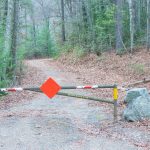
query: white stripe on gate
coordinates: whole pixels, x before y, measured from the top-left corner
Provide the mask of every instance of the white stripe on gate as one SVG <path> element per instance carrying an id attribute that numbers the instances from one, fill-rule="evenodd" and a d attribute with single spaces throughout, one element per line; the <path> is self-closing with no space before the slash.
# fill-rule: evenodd
<path id="1" fill-rule="evenodd" d="M 4 92 L 8 92 L 15 91 L 13 92 L 18 91 L 23 91 L 23 88 L 3 88 L 0 90 Z"/>
<path id="2" fill-rule="evenodd" d="M 91 89 L 89 88 L 93 89 L 98 88 L 98 85 L 94 85 L 92 86 L 78 86 L 75 88 L 80 89 L 87 89 L 85 88 Z"/>
<path id="3" fill-rule="evenodd" d="M 98 88 L 98 85 L 93 85 L 92 88 Z"/>
<path id="4" fill-rule="evenodd" d="M 85 87 L 83 86 L 78 86 L 75 88 L 79 89 L 83 89 Z"/>

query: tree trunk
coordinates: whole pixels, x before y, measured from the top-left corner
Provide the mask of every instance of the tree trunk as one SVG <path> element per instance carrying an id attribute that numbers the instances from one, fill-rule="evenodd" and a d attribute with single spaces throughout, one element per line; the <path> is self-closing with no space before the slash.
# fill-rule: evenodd
<path id="1" fill-rule="evenodd" d="M 146 42 L 147 47 L 147 51 L 149 51 L 150 47 L 150 0 L 147 0 L 147 44 Z"/>
<path id="2" fill-rule="evenodd" d="M 27 8 L 25 6 L 24 13 L 25 17 L 24 15 L 25 19 L 25 31 L 26 35 L 24 36 L 26 36 L 26 40 L 27 40 L 28 34 L 28 29 L 27 16 Z"/>
<path id="3" fill-rule="evenodd" d="M 8 0 L 5 0 L 4 8 L 5 6 L 4 10 L 3 21 L 3 25 L 5 31 L 7 18 L 8 10 Z"/>
<path id="4" fill-rule="evenodd" d="M 4 37 L 3 52 L 3 60 L 4 58 L 3 63 L 3 79 L 6 80 L 6 72 L 8 64 L 7 65 L 8 61 L 8 55 L 10 51 L 10 42 L 11 38 L 10 40 L 11 34 L 11 10 L 10 6 L 11 8 L 11 4 L 10 0 L 6 0 L 5 3 L 5 9 L 3 23 L 4 27 L 4 31 L 2 32 L 4 32 L 3 39 Z"/>
<path id="5" fill-rule="evenodd" d="M 82 13 L 83 21 L 83 25 L 84 29 L 83 30 L 85 35 L 84 40 L 84 44 L 87 45 L 88 41 L 87 42 L 88 36 L 87 38 L 88 28 L 88 19 L 87 8 L 86 8 L 84 0 L 80 0 L 82 1 Z"/>
<path id="6" fill-rule="evenodd" d="M 50 27 L 49 19 L 47 19 L 46 22 L 46 31 L 47 31 L 46 35 L 47 45 L 46 43 L 47 47 L 47 53 L 49 56 L 50 48 L 50 42 L 49 44 L 50 40 L 50 32 L 49 25 Z"/>
<path id="7" fill-rule="evenodd" d="M 17 82 L 16 81 L 16 66 L 17 62 L 16 64 L 17 57 L 16 59 L 17 49 L 17 39 L 18 23 L 18 18 L 19 4 L 19 0 L 13 0 L 13 6 L 12 21 L 12 26 L 11 39 L 12 37 L 11 46 L 11 58 L 12 56 L 11 65 L 12 69 L 11 72 L 12 70 L 13 79 L 13 83 Z"/>
<path id="8" fill-rule="evenodd" d="M 34 8 L 32 3 L 31 10 L 31 16 L 30 14 L 32 25 L 32 31 L 31 35 L 32 33 L 31 37 L 32 35 L 33 49 L 35 50 L 37 45 L 37 41 L 36 30 L 35 17 L 34 12 Z M 43 4 L 42 7 L 42 8 L 44 12 Z M 27 23 L 26 22 L 26 24 L 27 24 Z"/>
<path id="9" fill-rule="evenodd" d="M 130 18 L 130 46 L 131 54 L 133 52 L 134 42 L 134 36 L 135 30 L 134 17 L 134 4 L 133 6 L 134 1 L 132 0 L 128 0 L 129 4 L 129 8 Z"/>
<path id="10" fill-rule="evenodd" d="M 67 0 L 66 3 L 67 6 L 69 10 L 69 15 L 71 19 L 73 16 L 73 11 L 72 0 Z"/>
<path id="11" fill-rule="evenodd" d="M 137 18 L 138 21 L 137 24 L 139 32 L 141 29 L 141 2 L 142 1 L 138 0 L 138 5 L 137 16 L 138 20 Z"/>
<path id="12" fill-rule="evenodd" d="M 93 44 L 95 46 L 96 42 L 96 37 L 94 27 L 94 19 L 93 15 L 94 17 L 92 10 L 92 4 L 91 0 L 88 2 L 86 9 L 87 7 L 87 16 L 89 28 L 88 30 L 89 34 L 89 37 L 91 37 L 91 40 L 89 41 L 93 42 L 90 44 Z M 94 51 L 98 52 L 97 48 L 95 47 L 94 49 Z M 89 48 L 89 52 L 92 52 L 90 50 Z"/>
<path id="13" fill-rule="evenodd" d="M 12 1 L 10 0 L 8 0 L 8 4 L 7 2 L 8 5 L 7 10 L 6 23 L 5 32 L 5 36 L 4 51 L 4 55 L 8 54 L 9 50 L 10 52 L 10 48 L 11 34 L 11 27 L 12 21 L 11 23 L 12 11 Z"/>
<path id="14" fill-rule="evenodd" d="M 123 48 L 123 40 L 122 36 L 123 32 L 122 29 L 123 25 L 122 24 L 122 0 L 116 0 L 116 53 L 119 54 L 122 52 Z"/>
<path id="15" fill-rule="evenodd" d="M 62 42 L 65 42 L 66 41 L 65 30 L 65 18 L 64 5 L 64 0 L 61 0 L 61 15 L 62 29 Z"/>

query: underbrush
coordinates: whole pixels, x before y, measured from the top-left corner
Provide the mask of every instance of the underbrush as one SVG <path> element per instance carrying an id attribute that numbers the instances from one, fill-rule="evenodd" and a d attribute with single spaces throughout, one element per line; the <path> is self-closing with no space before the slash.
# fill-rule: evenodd
<path id="1" fill-rule="evenodd" d="M 85 55 L 86 57 L 87 52 L 85 50 L 82 46 L 74 46 L 74 47 L 71 45 L 67 43 L 63 44 L 65 45 L 58 45 L 58 49 L 54 57 L 54 59 L 58 59 L 63 56 L 68 56 L 68 58 L 72 57 L 70 58 L 75 62 L 80 59 L 84 57 Z"/>

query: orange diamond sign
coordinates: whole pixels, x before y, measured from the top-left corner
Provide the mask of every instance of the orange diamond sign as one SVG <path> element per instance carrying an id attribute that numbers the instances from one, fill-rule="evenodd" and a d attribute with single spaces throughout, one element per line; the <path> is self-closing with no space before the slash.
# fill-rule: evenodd
<path id="1" fill-rule="evenodd" d="M 44 83 L 40 88 L 42 92 L 46 94 L 49 98 L 53 98 L 58 92 L 60 89 L 61 91 L 61 87 L 51 78 L 50 78 L 45 82 Z"/>

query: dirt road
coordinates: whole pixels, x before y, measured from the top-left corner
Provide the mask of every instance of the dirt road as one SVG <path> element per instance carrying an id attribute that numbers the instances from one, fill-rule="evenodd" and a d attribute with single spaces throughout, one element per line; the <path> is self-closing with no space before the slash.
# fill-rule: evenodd
<path id="1" fill-rule="evenodd" d="M 0 118 L 0 150 L 77 150 L 75 149 L 82 150 L 123 150 L 138 149 L 132 145 L 128 141 L 122 140 L 113 139 L 108 136 L 103 135 L 99 129 L 101 126 L 101 122 L 108 120 L 112 121 L 112 114 L 108 114 L 105 112 L 105 108 L 89 105 L 89 101 L 79 99 L 57 96 L 51 100 L 47 98 L 44 94 L 37 94 L 32 100 L 19 103 L 12 107 L 7 109 L 0 110 L 0 114 L 4 114 Z M 53 77 L 56 81 L 62 85 L 66 85 L 73 84 L 77 85 L 77 81 L 76 77 L 71 74 L 67 74 L 63 72 L 56 66 L 54 66 L 52 60 L 31 60 L 26 62 L 26 66 L 34 68 L 42 75 L 37 78 L 42 78 L 43 81 L 49 77 Z"/>

